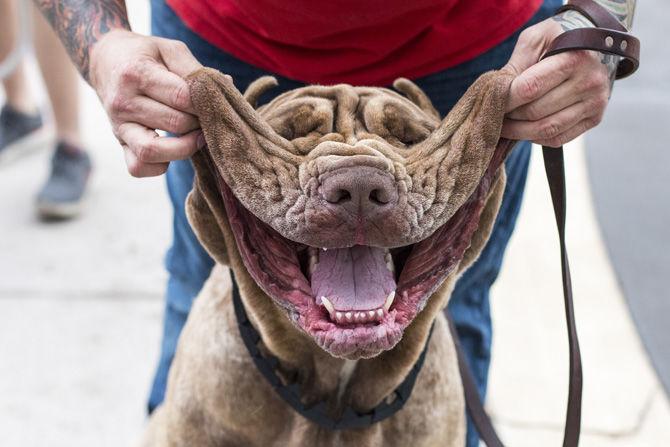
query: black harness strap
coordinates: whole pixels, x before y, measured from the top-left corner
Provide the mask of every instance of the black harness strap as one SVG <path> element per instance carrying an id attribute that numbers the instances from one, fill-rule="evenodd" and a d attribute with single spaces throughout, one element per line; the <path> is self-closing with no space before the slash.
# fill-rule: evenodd
<path id="1" fill-rule="evenodd" d="M 424 363 L 432 332 L 431 327 L 426 344 L 409 373 L 400 385 L 378 405 L 369 411 L 362 413 L 355 410 L 347 405 L 340 419 L 335 419 L 329 414 L 326 400 L 307 407 L 302 402 L 300 384 L 295 381 L 291 383 L 284 384 L 275 372 L 279 364 L 278 358 L 268 354 L 262 354 L 258 346 L 261 337 L 251 323 L 242 302 L 234 275 L 231 269 L 232 294 L 235 313 L 241 337 L 257 369 L 280 397 L 299 414 L 323 428 L 334 430 L 364 428 L 390 417 L 403 408 L 412 393 L 417 377 Z"/>
<path id="2" fill-rule="evenodd" d="M 402 408 L 410 396 L 419 373 L 424 363 L 432 328 L 423 350 L 407 377 L 393 392 L 394 400 L 387 404 L 388 398 L 368 412 L 360 413 L 348 406 L 340 419 L 335 419 L 330 415 L 325 401 L 307 407 L 300 400 L 301 392 L 299 383 L 295 382 L 284 384 L 275 372 L 279 364 L 278 358 L 268 354 L 263 355 L 258 347 L 261 337 L 251 323 L 241 300 L 237 284 L 231 270 L 232 291 L 233 303 L 241 337 L 256 367 L 281 398 L 297 412 L 309 420 L 326 429 L 336 430 L 366 427 L 392 416 Z M 578 445 L 581 420 L 582 366 L 574 313 L 571 280 L 565 240 L 565 226 L 566 202 L 564 164 L 562 148 L 543 147 L 543 153 L 546 172 L 559 234 L 566 319 L 568 331 L 570 358 L 570 374 L 567 412 L 563 447 L 573 447 Z M 460 372 L 463 384 L 467 410 L 487 447 L 504 447 L 484 409 L 476 384 L 461 346 L 453 322 L 448 318 L 449 326 L 456 348 Z"/>

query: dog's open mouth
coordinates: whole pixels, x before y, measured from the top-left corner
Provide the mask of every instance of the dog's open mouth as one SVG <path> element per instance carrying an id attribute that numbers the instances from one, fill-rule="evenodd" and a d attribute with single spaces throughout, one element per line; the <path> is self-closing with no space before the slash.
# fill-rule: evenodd
<path id="1" fill-rule="evenodd" d="M 486 170 L 474 192 L 446 223 L 425 239 L 414 244 L 396 248 L 389 248 L 358 245 L 341 248 L 312 247 L 287 239 L 247 210 L 235 197 L 223 180 L 217 175 L 229 222 L 246 268 L 260 288 L 278 304 L 288 310 L 291 319 L 310 335 L 320 347 L 335 356 L 347 358 L 369 358 L 394 347 L 401 338 L 404 330 L 424 307 L 429 297 L 460 262 L 478 227 L 480 218 L 499 168 L 512 145 L 509 140 L 501 140 L 496 149 Z"/>

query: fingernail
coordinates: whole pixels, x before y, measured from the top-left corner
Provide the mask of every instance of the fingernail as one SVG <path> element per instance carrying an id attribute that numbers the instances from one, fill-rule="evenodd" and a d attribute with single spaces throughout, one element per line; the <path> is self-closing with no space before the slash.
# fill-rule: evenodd
<path id="1" fill-rule="evenodd" d="M 205 147 L 206 145 L 206 141 L 203 132 L 200 132 L 197 138 L 197 142 L 196 142 L 198 150 L 199 149 L 201 149 Z"/>

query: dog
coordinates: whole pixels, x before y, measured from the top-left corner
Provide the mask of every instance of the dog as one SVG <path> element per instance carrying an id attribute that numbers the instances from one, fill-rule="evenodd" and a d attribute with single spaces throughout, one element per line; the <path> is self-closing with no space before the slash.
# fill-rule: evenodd
<path id="1" fill-rule="evenodd" d="M 465 404 L 455 348 L 443 312 L 456 280 L 481 252 L 493 226 L 505 187 L 504 160 L 514 143 L 499 137 L 512 74 L 502 70 L 481 75 L 443 121 L 422 90 L 407 79 L 398 79 L 391 89 L 344 85 L 304 87 L 282 94 L 264 106 L 256 107 L 259 96 L 277 83 L 272 77 L 259 78 L 241 95 L 228 76 L 206 67 L 188 77 L 192 97 L 208 146 L 192 157 L 197 177 L 187 202 L 188 218 L 200 241 L 217 264 L 194 304 L 181 336 L 169 375 L 165 402 L 152 414 L 141 444 L 146 447 L 187 446 L 403 446 L 464 446 L 466 429 Z M 299 384 L 300 402 L 306 408 L 323 401 L 334 421 L 348 408 L 362 414 L 383 402 L 393 401 L 393 391 L 406 379 L 425 350 L 425 358 L 411 393 L 398 413 L 364 427 L 337 430 L 326 428 L 301 414 L 277 393 L 256 366 L 239 331 L 231 291 L 230 272 L 234 275 L 244 311 L 260 337 L 257 345 L 262 355 L 278 359 L 274 372 L 282 382 Z"/>

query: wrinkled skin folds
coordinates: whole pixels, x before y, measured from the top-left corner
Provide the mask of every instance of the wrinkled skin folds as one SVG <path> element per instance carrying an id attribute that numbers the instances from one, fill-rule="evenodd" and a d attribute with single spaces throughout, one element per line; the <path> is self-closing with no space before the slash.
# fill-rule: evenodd
<path id="1" fill-rule="evenodd" d="M 499 139 L 505 100 L 511 77 L 502 72 L 483 75 L 443 122 L 421 89 L 404 78 L 394 84 L 403 95 L 387 89 L 348 86 L 310 86 L 285 93 L 266 105 L 253 109 L 259 95 L 277 81 L 263 77 L 250 86 L 244 99 L 229 77 L 205 68 L 190 78 L 194 106 L 198 111 L 208 146 L 201 155 L 203 169 L 196 163 L 197 176 L 212 179 L 223 206 L 218 205 L 234 235 L 234 245 L 241 256 L 246 271 L 274 302 L 285 309 L 290 319 L 330 355 L 352 359 L 373 357 L 395 346 L 426 301 L 450 273 L 455 272 L 479 226 L 480 217 L 512 142 Z"/>
<path id="2" fill-rule="evenodd" d="M 259 78 L 242 96 L 229 77 L 210 69 L 201 69 L 188 78 L 193 102 L 208 146 L 192 157 L 197 176 L 186 206 L 189 220 L 202 244 L 219 264 L 196 301 L 183 331 L 170 374 L 165 402 L 152 417 L 142 446 L 306 446 L 462 447 L 465 442 L 465 406 L 455 350 L 443 312 L 457 277 L 476 259 L 489 237 L 506 183 L 502 164 L 514 142 L 499 138 L 512 75 L 504 71 L 485 74 L 473 85 L 445 119 L 441 120 L 425 94 L 409 80 L 398 79 L 393 90 L 342 85 L 306 87 L 289 92 L 256 109 L 260 94 L 277 83 L 273 78 Z M 411 396 L 398 414 L 364 429 L 335 431 L 324 429 L 295 413 L 272 389 L 255 368 L 238 332 L 230 294 L 228 269 L 234 274 L 246 312 L 260 335 L 259 348 L 279 359 L 278 376 L 300 385 L 301 400 L 307 407 L 322 401 L 334 419 L 342 415 L 346 407 L 365 413 L 388 398 L 406 377 L 426 345 L 427 355 Z"/>

